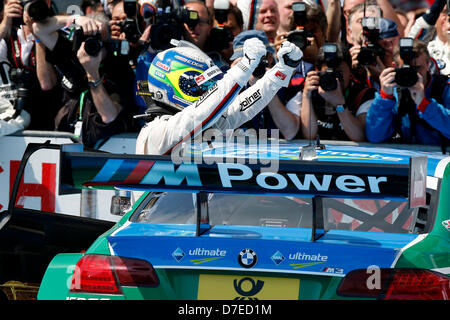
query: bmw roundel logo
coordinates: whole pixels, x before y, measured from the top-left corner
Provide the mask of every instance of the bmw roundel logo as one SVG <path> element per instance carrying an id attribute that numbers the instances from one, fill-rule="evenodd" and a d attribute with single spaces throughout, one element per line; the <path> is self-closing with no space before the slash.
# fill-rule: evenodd
<path id="1" fill-rule="evenodd" d="M 250 268 L 254 266 L 257 262 L 257 256 L 255 252 L 253 250 L 249 249 L 245 249 L 241 251 L 238 256 L 238 261 L 241 266 L 245 268 Z"/>

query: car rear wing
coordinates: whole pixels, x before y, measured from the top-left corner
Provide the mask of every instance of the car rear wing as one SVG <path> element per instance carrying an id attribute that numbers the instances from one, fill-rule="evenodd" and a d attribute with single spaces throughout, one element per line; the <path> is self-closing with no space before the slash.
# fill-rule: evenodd
<path id="1" fill-rule="evenodd" d="M 230 193 L 284 195 L 358 198 L 371 199 L 409 200 L 411 206 L 425 205 L 427 157 L 412 157 L 409 164 L 392 164 L 293 160 L 277 160 L 277 171 L 271 170 L 267 163 L 263 164 L 254 159 L 235 159 L 233 163 L 216 158 L 202 158 L 202 163 L 186 162 L 175 164 L 170 156 L 115 154 L 100 152 L 83 152 L 81 145 L 67 145 L 62 147 L 60 173 L 60 192 L 64 193 L 83 188 L 140 190 L 145 191 L 225 192 Z"/>
<path id="2" fill-rule="evenodd" d="M 352 163 L 311 160 L 277 160 L 276 167 L 266 161 L 259 161 L 255 159 L 231 159 L 213 158 L 201 158 L 202 161 L 175 163 L 170 156 L 117 154 L 94 152 L 83 152 L 81 144 L 62 147 L 60 171 L 60 192 L 72 192 L 73 188 L 122 189 L 140 191 L 167 191 L 190 192 L 197 194 L 197 236 L 210 229 L 207 193 L 238 193 L 242 194 L 298 196 L 312 198 L 312 242 L 318 239 L 326 232 L 323 219 L 323 198 L 350 198 L 396 200 L 408 201 L 409 208 L 426 205 L 427 157 L 411 157 L 409 163 L 393 164 Z"/>
<path id="3" fill-rule="evenodd" d="M 175 163 L 170 156 L 115 154 L 98 151 L 86 151 L 81 144 L 59 145 L 46 144 L 29 144 L 22 160 L 11 195 L 9 210 L 0 216 L 0 229 L 5 226 L 17 210 L 14 206 L 20 182 L 27 160 L 33 152 L 43 149 L 60 150 L 59 181 L 59 194 L 79 193 L 82 188 L 107 189 L 121 189 L 141 191 L 167 191 L 190 192 L 197 194 L 197 235 L 209 228 L 208 222 L 207 193 L 230 193 L 272 195 L 288 195 L 312 198 L 313 210 L 312 240 L 317 240 L 316 231 L 323 229 L 323 221 L 317 213 L 322 211 L 322 199 L 326 197 L 398 200 L 408 201 L 410 207 L 425 205 L 427 157 L 411 158 L 409 164 L 381 164 L 332 162 L 313 160 L 277 160 L 276 170 L 265 161 L 259 161 L 255 159 L 237 159 L 233 162 L 219 158 L 202 158 L 201 162 L 191 162 Z"/>

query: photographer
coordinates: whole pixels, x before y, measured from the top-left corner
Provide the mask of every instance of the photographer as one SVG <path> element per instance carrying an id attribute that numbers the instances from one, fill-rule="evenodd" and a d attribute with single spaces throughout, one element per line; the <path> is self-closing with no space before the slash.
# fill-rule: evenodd
<path id="1" fill-rule="evenodd" d="M 378 6 L 377 6 L 375 1 L 369 1 L 365 3 L 359 3 L 352 7 L 347 13 L 347 28 L 346 26 L 347 40 L 348 44 L 353 46 L 357 45 L 361 46 L 364 42 L 362 20 L 365 17 L 375 17 L 382 18 L 382 12 Z"/>
<path id="2" fill-rule="evenodd" d="M 401 68 L 387 67 L 381 74 L 380 78 L 381 90 L 371 105 L 366 118 L 366 136 L 370 142 L 398 141 L 405 143 L 414 143 L 438 145 L 447 144 L 450 134 L 450 85 L 448 77 L 430 74 L 427 67 L 430 61 L 430 57 L 425 44 L 417 39 L 409 45 L 403 45 L 402 40 L 400 50 L 395 56 Z"/>
<path id="3" fill-rule="evenodd" d="M 383 14 L 375 16 L 387 18 L 395 22 L 399 29 L 399 33 L 402 37 L 404 33 L 404 28 L 394 8 L 398 8 L 393 6 L 390 0 L 344 0 L 343 8 L 343 12 L 346 24 L 347 36 L 346 34 L 346 39 L 349 44 L 355 44 L 352 39 L 351 35 L 348 32 L 349 27 L 350 29 L 350 18 L 351 12 L 354 12 L 357 7 L 363 7 L 365 2 L 366 9 L 369 9 L 370 6 L 373 6 L 380 10 L 380 12 Z M 367 16 L 371 16 L 368 10 Z"/>
<path id="4" fill-rule="evenodd" d="M 63 106 L 59 111 L 55 120 L 56 130 L 63 131 L 71 131 L 80 136 L 84 144 L 88 147 L 95 147 L 104 140 L 117 133 L 128 131 L 132 131 L 132 115 L 136 113 L 133 101 L 133 84 L 134 74 L 127 62 L 127 59 L 116 55 L 112 49 L 115 42 L 110 41 L 108 20 L 105 14 L 96 14 L 90 17 L 78 16 L 54 16 L 39 22 L 32 23 L 33 32 L 47 48 L 47 59 L 57 67 L 64 75 L 63 84 L 64 91 Z M 69 25 L 69 32 L 76 36 L 72 43 L 59 29 Z"/>
<path id="5" fill-rule="evenodd" d="M 328 22 L 325 14 L 319 6 L 315 5 L 310 5 L 305 3 L 299 10 L 294 10 L 294 17 L 290 33 L 279 33 L 276 38 L 275 45 L 278 51 L 279 46 L 286 40 L 294 43 L 301 48 L 304 54 L 303 60 L 314 65 L 319 48 L 325 43 L 328 29 Z M 304 3 L 297 3 L 295 4 L 299 6 Z"/>
<path id="6" fill-rule="evenodd" d="M 343 44 L 327 44 L 320 48 L 316 65 L 319 71 L 310 71 L 307 75 L 302 96 L 300 115 L 301 119 L 301 127 L 303 135 L 306 139 L 314 139 L 317 134 L 323 139 L 365 141 L 364 131 L 366 110 L 374 96 L 375 89 L 363 89 L 359 84 L 352 81 L 351 76 L 351 59 Z"/>
<path id="7" fill-rule="evenodd" d="M 149 26 L 144 34 L 142 39 L 150 42 L 147 50 L 143 51 L 137 59 L 135 83 L 135 89 L 139 81 L 147 80 L 148 75 L 148 71 L 153 60 L 157 53 L 173 46 L 169 43 L 172 38 L 179 39 L 181 38 L 194 44 L 203 50 L 209 50 L 208 38 L 213 27 L 214 17 L 209 8 L 201 1 L 191 1 L 183 8 L 171 5 L 169 12 L 171 13 L 159 14 L 153 25 Z M 147 107 L 143 98 L 139 95 L 135 95 L 135 102 L 139 107 L 139 114 L 144 113 Z M 229 66 L 223 60 L 218 53 L 214 53 L 213 60 L 220 67 L 223 65 Z M 188 10 L 196 14 L 196 19 L 191 19 Z M 158 3 L 162 6 L 158 9 L 166 10 L 168 8 L 163 8 L 161 3 Z M 145 124 L 139 121 L 139 127 Z M 149 36 L 144 39 L 145 34 Z"/>
<path id="8" fill-rule="evenodd" d="M 231 62 L 230 58 L 233 54 L 233 39 L 243 31 L 243 18 L 242 13 L 238 7 L 230 4 L 228 0 L 214 0 L 214 15 L 215 25 L 211 30 L 206 46 L 206 50 L 213 59 L 218 60 L 219 64 L 223 64 L 222 68 L 224 71 L 229 68 Z"/>
<path id="9" fill-rule="evenodd" d="M 227 20 L 224 24 L 224 27 L 228 28 L 230 30 L 234 37 L 235 37 L 243 31 L 243 18 L 242 13 L 238 7 L 233 5 L 230 5 L 227 15 Z"/>
<path id="10" fill-rule="evenodd" d="M 31 122 L 27 129 L 40 130 L 53 130 L 53 123 L 49 115 L 56 115 L 61 97 L 61 88 L 57 86 L 58 78 L 56 71 L 46 60 L 44 46 L 36 41 L 29 24 L 28 8 L 32 7 L 35 14 L 38 7 L 37 12 L 45 16 L 51 14 L 51 0 L 29 1 L 7 0 L 5 4 L 2 21 L 0 25 L 0 33 L 5 38 L 0 41 L 0 61 L 2 61 L 2 93 L 6 92 L 16 111 L 15 117 L 26 111 L 31 117 Z M 40 105 L 41 101 L 45 101 L 45 105 Z"/>
<path id="11" fill-rule="evenodd" d="M 350 34 L 353 40 L 353 45 L 349 50 L 352 57 L 352 72 L 357 80 L 371 87 L 379 88 L 379 75 L 386 67 L 393 65 L 393 51 L 398 42 L 399 34 L 396 24 L 391 20 L 379 17 L 379 10 L 371 5 L 364 15 L 364 6 L 357 7 L 351 11 L 349 16 Z"/>
<path id="12" fill-rule="evenodd" d="M 185 4 L 185 8 L 189 10 L 196 11 L 199 19 L 197 24 L 193 27 L 186 24 L 184 24 L 183 35 L 184 39 L 194 44 L 202 50 L 204 50 L 214 22 L 213 15 L 207 7 L 203 1 L 191 1 Z"/>

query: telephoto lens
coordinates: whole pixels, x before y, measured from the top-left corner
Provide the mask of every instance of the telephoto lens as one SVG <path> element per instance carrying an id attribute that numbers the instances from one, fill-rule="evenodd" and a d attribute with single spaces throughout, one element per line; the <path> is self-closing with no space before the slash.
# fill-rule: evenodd
<path id="1" fill-rule="evenodd" d="M 15 109 L 20 111 L 27 107 L 31 100 L 30 92 L 31 84 L 31 71 L 24 69 L 13 69 L 11 76 L 11 80 L 16 83 L 17 91 L 17 98 L 15 102 Z"/>
<path id="2" fill-rule="evenodd" d="M 103 46 L 103 43 L 100 38 L 100 35 L 96 35 L 96 36 L 89 37 L 85 39 L 85 45 L 84 47 L 87 54 L 94 57 L 98 55 L 101 50 Z"/>
<path id="3" fill-rule="evenodd" d="M 25 5 L 28 14 L 32 19 L 39 22 L 40 21 L 44 20 L 48 17 L 51 16 L 51 10 L 48 6 L 45 0 L 34 0 L 32 1 L 23 1 L 23 6 L 25 9 Z"/>

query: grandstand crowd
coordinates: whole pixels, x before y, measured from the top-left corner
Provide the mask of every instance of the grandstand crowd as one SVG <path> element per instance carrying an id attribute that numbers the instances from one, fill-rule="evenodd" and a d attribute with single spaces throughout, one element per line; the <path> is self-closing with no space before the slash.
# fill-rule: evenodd
<path id="1" fill-rule="evenodd" d="M 165 36 L 170 32 L 195 45 L 208 55 L 224 73 L 242 58 L 242 48 L 245 40 L 256 37 L 266 45 L 267 51 L 262 70 L 253 73 L 249 81 L 250 86 L 276 63 L 277 53 L 285 40 L 300 46 L 304 56 L 293 74 L 288 87 L 280 89 L 264 109 L 239 129 L 278 129 L 283 139 L 309 139 L 365 141 L 375 143 L 388 142 L 447 146 L 450 138 L 450 8 L 445 0 L 306 0 L 239 0 L 171 1 L 83 0 L 74 4 L 79 5 L 82 14 L 76 15 L 59 12 L 52 0 L 4 0 L 1 13 L 0 36 L 0 136 L 24 129 L 72 132 L 88 147 L 94 148 L 113 135 L 125 132 L 139 132 L 145 123 L 144 115 L 149 105 L 138 88 L 147 78 L 150 65 L 157 53 L 165 49 Z M 171 8 L 174 17 L 170 18 L 162 3 Z M 185 10 L 175 12 L 178 7 Z"/>

